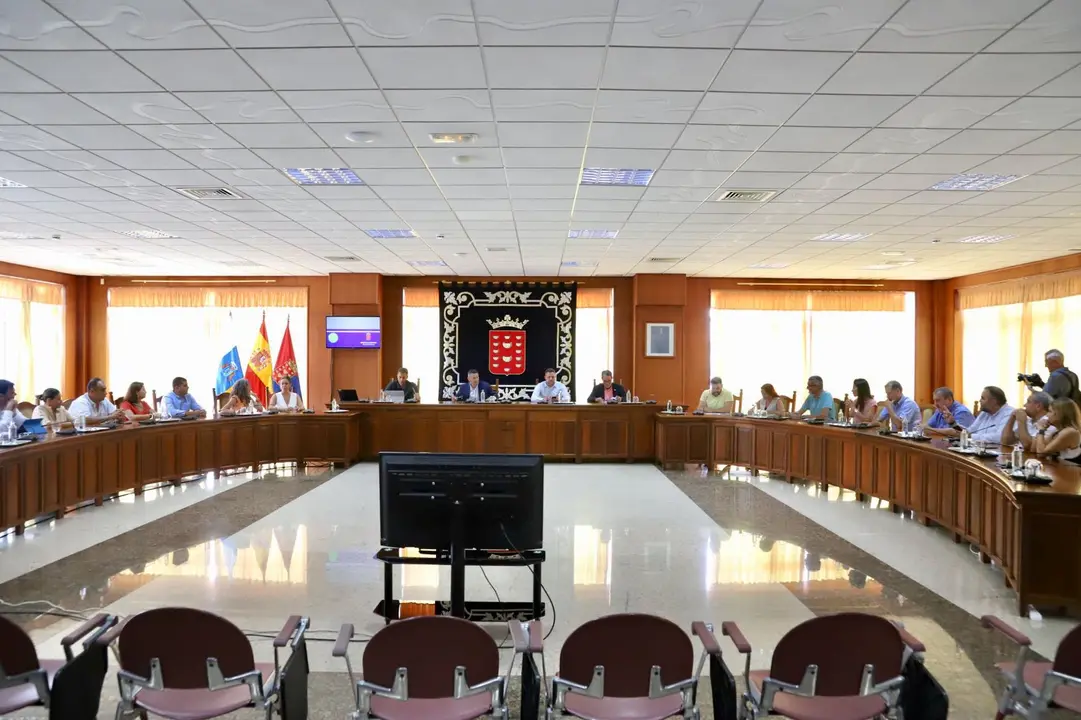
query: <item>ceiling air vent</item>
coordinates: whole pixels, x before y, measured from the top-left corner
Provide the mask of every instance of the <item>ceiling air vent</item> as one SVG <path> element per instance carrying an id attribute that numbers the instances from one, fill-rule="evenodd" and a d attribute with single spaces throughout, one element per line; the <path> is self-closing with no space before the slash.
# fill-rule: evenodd
<path id="1" fill-rule="evenodd" d="M 188 187 L 190 188 L 174 188 L 181 194 L 192 199 L 201 200 L 244 199 L 245 196 L 230 188 L 222 187 L 214 188 L 210 188 Z"/>
<path id="2" fill-rule="evenodd" d="M 672 264 L 680 262 L 683 258 L 673 257 L 652 257 L 647 260 L 651 263 L 655 263 Z"/>
<path id="3" fill-rule="evenodd" d="M 728 190 L 721 193 L 715 200 L 719 202 L 755 202 L 759 203 L 768 201 L 776 195 L 778 191 L 762 190 Z"/>
<path id="4" fill-rule="evenodd" d="M 355 256 L 326 256 L 324 260 L 335 263 L 342 263 L 359 262 L 362 260 Z"/>

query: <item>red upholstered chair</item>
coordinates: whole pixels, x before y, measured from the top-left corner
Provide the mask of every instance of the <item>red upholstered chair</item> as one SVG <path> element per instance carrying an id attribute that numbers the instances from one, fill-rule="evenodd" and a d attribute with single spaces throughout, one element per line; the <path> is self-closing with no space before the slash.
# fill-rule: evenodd
<path id="1" fill-rule="evenodd" d="M 21 709 L 39 706 L 48 706 L 50 720 L 95 720 L 98 714 L 101 693 L 107 669 L 107 649 L 95 643 L 99 635 L 117 623 L 114 616 L 100 613 L 61 640 L 66 660 L 41 660 L 37 656 L 33 642 L 23 629 L 4 617 L 0 617 L 0 716 L 5 717 Z M 76 655 L 71 647 L 83 639 L 83 650 Z"/>
<path id="2" fill-rule="evenodd" d="M 871 720 L 893 714 L 899 702 L 904 681 L 901 671 L 908 652 L 923 652 L 923 645 L 902 628 L 881 617 L 860 613 L 842 613 L 810 619 L 795 627 L 782 638 L 774 650 L 770 670 L 750 671 L 751 646 L 734 622 L 722 622 L 722 631 L 746 658 L 744 674 L 747 689 L 741 701 L 741 718 L 757 718 L 774 715 L 800 720 L 827 718 L 831 720 Z"/>
<path id="3" fill-rule="evenodd" d="M 118 675 L 121 697 L 116 712 L 117 720 L 146 717 L 147 713 L 175 720 L 208 720 L 245 708 L 264 710 L 269 718 L 275 711 L 283 720 L 307 716 L 308 661 L 304 636 L 309 626 L 309 618 L 291 616 L 273 641 L 274 663 L 256 663 L 250 642 L 241 630 L 224 618 L 198 609 L 168 607 L 148 610 L 128 618 L 100 638 L 98 642 L 107 645 L 116 641 L 120 668 Z M 288 659 L 280 664 L 279 652 L 287 646 L 292 649 Z"/>
<path id="4" fill-rule="evenodd" d="M 396 622 L 380 629 L 367 643 L 362 660 L 363 680 L 356 680 L 348 652 L 354 631 L 353 624 L 342 625 L 332 656 L 344 658 L 355 692 L 357 718 L 364 720 L 378 718 L 382 720 L 469 720 L 484 717 L 507 718 L 508 679 L 521 646 L 528 646 L 528 632 L 519 621 L 510 624 L 516 647 L 506 675 L 499 675 L 499 647 L 486 631 L 472 622 L 448 616 L 420 616 Z"/>
<path id="5" fill-rule="evenodd" d="M 696 665 L 694 648 L 690 637 L 675 623 L 653 615 L 627 613 L 607 616 L 586 623 L 574 630 L 562 646 L 558 675 L 553 677 L 548 700 L 549 718 L 571 716 L 593 720 L 660 720 L 674 716 L 692 719 L 701 716 L 696 701 L 698 682 L 706 659 L 720 660 L 720 648 L 710 626 L 703 622 L 692 623 L 692 632 L 702 643 L 704 650 Z M 715 707 L 726 699 L 714 681 Z M 734 711 L 734 691 L 731 685 L 727 691 L 727 705 Z M 711 662 L 711 673 L 731 675 Z M 727 714 L 714 712 L 717 717 L 733 715 Z"/>
<path id="6" fill-rule="evenodd" d="M 1028 650 L 1032 642 L 1029 638 L 996 617 L 988 615 L 980 618 L 983 626 L 1000 632 L 1019 646 L 1017 658 L 1014 662 L 1003 662 L 996 665 L 1006 678 L 1007 686 L 1001 697 L 996 720 L 1000 720 L 1007 715 L 1018 714 L 1033 720 L 1039 720 L 1049 708 L 1061 708 L 1081 713 L 1081 626 L 1073 628 L 1058 645 L 1053 662 L 1036 662 L 1028 659 Z"/>

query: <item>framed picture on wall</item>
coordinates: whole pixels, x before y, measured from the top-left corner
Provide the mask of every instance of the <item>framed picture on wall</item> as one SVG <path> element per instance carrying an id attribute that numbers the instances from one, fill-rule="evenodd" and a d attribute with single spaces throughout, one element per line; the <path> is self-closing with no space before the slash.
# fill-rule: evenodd
<path id="1" fill-rule="evenodd" d="M 671 323 L 646 323 L 646 341 L 645 356 L 650 357 L 674 357 L 674 337 L 675 325 Z"/>

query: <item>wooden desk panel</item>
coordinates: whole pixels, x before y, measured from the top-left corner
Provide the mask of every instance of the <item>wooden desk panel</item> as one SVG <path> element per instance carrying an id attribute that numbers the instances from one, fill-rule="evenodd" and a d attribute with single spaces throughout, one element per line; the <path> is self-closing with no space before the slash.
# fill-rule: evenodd
<path id="1" fill-rule="evenodd" d="M 74 436 L 57 436 L 16 448 L 0 450 L 0 530 L 14 527 L 19 533 L 26 522 L 50 513 L 60 517 L 70 507 L 92 501 L 100 504 L 103 497 L 129 489 L 140 493 L 145 485 L 210 471 L 272 462 L 318 460 L 349 464 L 360 459 L 360 418 L 355 414 L 319 415 L 282 415 L 227 418 L 131 427 Z"/>
<path id="2" fill-rule="evenodd" d="M 948 451 L 944 442 L 916 442 L 860 431 L 789 421 L 758 420 L 725 416 L 656 416 L 657 460 L 666 467 L 698 462 L 713 466 L 735 464 L 789 478 L 797 478 L 837 486 L 880 498 L 913 512 L 926 524 L 933 522 L 951 531 L 956 541 L 977 544 L 984 562 L 997 561 L 1003 569 L 1007 584 L 1018 591 L 1019 614 L 1025 615 L 1030 604 L 1054 614 L 1081 616 L 1081 467 L 1071 463 L 1043 462 L 1055 481 L 1050 486 L 1026 485 L 1007 478 L 991 460 L 978 460 Z"/>

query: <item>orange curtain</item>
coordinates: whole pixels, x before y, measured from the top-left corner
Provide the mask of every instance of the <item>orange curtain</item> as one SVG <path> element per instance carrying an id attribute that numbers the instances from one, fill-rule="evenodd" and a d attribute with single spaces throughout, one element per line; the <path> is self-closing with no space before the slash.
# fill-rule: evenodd
<path id="1" fill-rule="evenodd" d="M 1081 295 L 1081 271 L 1070 271 L 1048 275 L 1045 275 L 959 289 L 958 293 L 961 310 L 1036 302 Z"/>
<path id="2" fill-rule="evenodd" d="M 109 307 L 258 307 L 262 308 L 279 307 L 304 307 L 308 305 L 307 288 L 301 287 L 190 287 L 127 286 L 110 288 L 108 295 Z"/>
<path id="3" fill-rule="evenodd" d="M 577 290 L 577 309 L 600 309 L 611 308 L 613 304 L 614 289 L 610 288 L 592 288 L 579 286 Z"/>
<path id="4" fill-rule="evenodd" d="M 36 303 L 52 305 L 64 305 L 64 287 L 56 284 L 5 276 L 0 276 L 0 298 L 15 300 L 27 303 Z"/>
<path id="5" fill-rule="evenodd" d="M 403 289 L 403 307 L 439 307 L 439 296 L 437 286 L 433 285 L 429 287 L 407 287 Z"/>
<path id="6" fill-rule="evenodd" d="M 821 311 L 884 312 L 903 312 L 905 308 L 905 293 L 889 291 L 771 291 L 745 290 L 714 290 L 711 294 L 711 308 L 717 310 Z"/>

